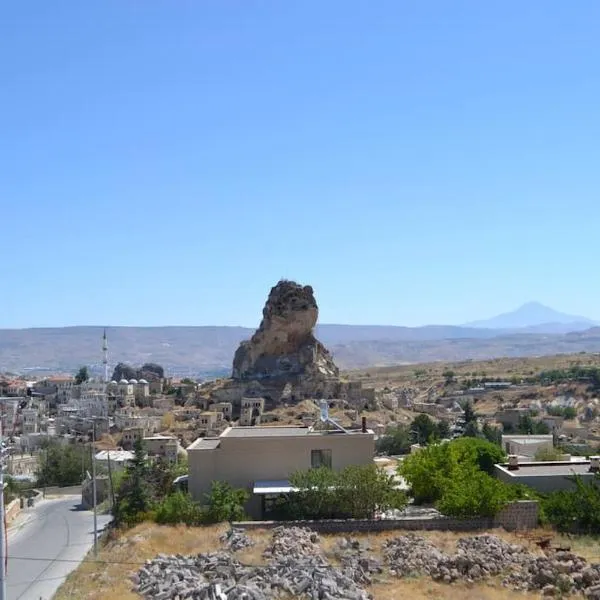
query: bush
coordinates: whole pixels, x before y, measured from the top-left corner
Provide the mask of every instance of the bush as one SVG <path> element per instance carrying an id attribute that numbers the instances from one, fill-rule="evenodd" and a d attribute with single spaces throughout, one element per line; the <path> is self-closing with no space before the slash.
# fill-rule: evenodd
<path id="1" fill-rule="evenodd" d="M 541 507 L 547 521 L 560 531 L 575 531 L 581 533 L 596 534 L 600 533 L 600 478 L 597 474 L 592 482 L 586 483 L 578 476 L 571 478 L 575 483 L 575 488 L 570 490 L 562 490 L 551 493 L 541 502 Z"/>
<path id="2" fill-rule="evenodd" d="M 171 524 L 184 523 L 187 525 L 198 525 L 204 521 L 204 515 L 200 507 L 197 503 L 193 502 L 189 494 L 179 491 L 166 497 L 159 505 L 155 513 L 155 521 L 160 524 Z"/>
<path id="3" fill-rule="evenodd" d="M 445 515 L 457 517 L 486 516 L 493 516 L 513 499 L 509 486 L 479 470 L 470 471 L 466 469 L 448 481 L 437 504 L 437 508 Z"/>
<path id="4" fill-rule="evenodd" d="M 248 491 L 241 489 L 235 489 L 227 483 L 218 481 L 212 483 L 211 492 L 206 495 L 207 507 L 204 515 L 206 522 L 213 523 L 244 520 L 246 516 L 244 506 L 249 497 Z"/>
<path id="5" fill-rule="evenodd" d="M 547 408 L 547 413 L 551 416 L 562 417 L 567 420 L 575 419 L 577 415 L 576 408 L 572 407 L 551 406 Z"/>
<path id="6" fill-rule="evenodd" d="M 548 462 L 561 460 L 563 453 L 561 450 L 554 448 L 540 448 L 536 453 L 534 457 L 535 461 Z"/>
<path id="7" fill-rule="evenodd" d="M 407 500 L 406 495 L 396 488 L 397 482 L 383 470 L 374 465 L 350 466 L 339 472 L 326 468 L 313 469 L 294 473 L 289 481 L 298 491 L 289 495 L 282 507 L 282 517 L 298 519 L 353 518 L 357 519 L 372 518 L 378 510 L 382 512 L 392 509 L 401 509 L 406 506 Z"/>
<path id="8" fill-rule="evenodd" d="M 386 430 L 385 434 L 379 437 L 376 442 L 376 452 L 379 454 L 394 455 L 405 454 L 410 451 L 411 441 L 411 437 L 409 429 L 403 425 L 391 426 Z"/>
<path id="9" fill-rule="evenodd" d="M 416 503 L 434 503 L 442 513 L 454 516 L 489 516 L 494 514 L 515 497 L 522 496 L 522 492 L 497 480 L 491 475 L 494 464 L 503 462 L 505 455 L 501 448 L 494 444 L 485 440 L 474 438 L 460 438 L 451 442 L 433 445 L 407 457 L 399 467 L 399 472 L 409 484 Z"/>

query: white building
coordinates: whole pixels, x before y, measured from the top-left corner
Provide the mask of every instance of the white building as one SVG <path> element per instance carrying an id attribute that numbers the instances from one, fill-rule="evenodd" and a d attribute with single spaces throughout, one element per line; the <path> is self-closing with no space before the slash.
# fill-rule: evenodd
<path id="1" fill-rule="evenodd" d="M 551 450 L 554 448 L 553 435 L 503 435 L 501 439 L 502 447 L 507 454 L 519 456 L 523 459 L 528 458 L 533 459 L 539 450 Z"/>
<path id="2" fill-rule="evenodd" d="M 95 455 L 95 459 L 98 465 L 107 470 L 110 462 L 110 469 L 113 471 L 122 471 L 134 457 L 134 453 L 126 450 L 105 450 L 99 452 Z"/>
<path id="3" fill-rule="evenodd" d="M 108 398 L 106 393 L 92 391 L 87 392 L 83 392 L 80 398 L 74 406 L 78 406 L 81 416 L 89 418 L 94 417 L 102 417 L 104 418 L 108 416 Z"/>

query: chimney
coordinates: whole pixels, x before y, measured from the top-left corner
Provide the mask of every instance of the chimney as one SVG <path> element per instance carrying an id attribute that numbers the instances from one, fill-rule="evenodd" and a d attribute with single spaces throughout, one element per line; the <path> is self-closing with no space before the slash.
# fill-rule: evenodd
<path id="1" fill-rule="evenodd" d="M 509 455 L 508 458 L 508 469 L 511 470 L 518 470 L 519 468 L 518 456 L 516 455 Z"/>
<path id="2" fill-rule="evenodd" d="M 589 471 L 591 472 L 598 473 L 600 470 L 600 456 L 590 456 L 590 466 Z"/>
<path id="3" fill-rule="evenodd" d="M 367 421 L 366 417 L 363 416 L 362 419 L 361 432 L 363 433 L 367 433 Z"/>

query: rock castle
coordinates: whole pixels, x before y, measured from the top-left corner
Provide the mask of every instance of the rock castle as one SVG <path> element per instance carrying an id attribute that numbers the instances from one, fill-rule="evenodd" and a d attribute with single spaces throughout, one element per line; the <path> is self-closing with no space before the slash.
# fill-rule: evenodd
<path id="1" fill-rule="evenodd" d="M 267 407 L 273 407 L 282 403 L 293 403 L 306 399 L 327 399 L 342 398 L 361 402 L 367 390 L 363 390 L 361 384 L 342 381 L 338 369 L 330 353 L 313 333 L 318 317 L 318 308 L 312 287 L 281 279 L 271 290 L 264 307 L 262 321 L 251 339 L 241 343 L 234 356 L 231 380 L 227 380 L 219 387 L 210 390 L 211 400 L 232 402 L 234 406 L 239 405 L 243 397 L 263 397 Z"/>

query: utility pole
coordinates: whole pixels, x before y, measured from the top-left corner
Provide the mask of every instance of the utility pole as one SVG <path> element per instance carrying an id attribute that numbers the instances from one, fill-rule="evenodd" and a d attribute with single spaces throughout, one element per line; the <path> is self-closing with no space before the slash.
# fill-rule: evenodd
<path id="1" fill-rule="evenodd" d="M 95 447 L 94 449 L 96 438 L 96 422 L 93 420 L 92 439 L 92 444 L 91 448 L 92 452 L 92 482 L 93 504 L 93 514 L 94 536 L 94 556 L 97 557 L 98 550 L 97 519 L 97 496 L 96 479 L 95 456 Z M 4 600 L 1 597 L 0 600 Z"/>

